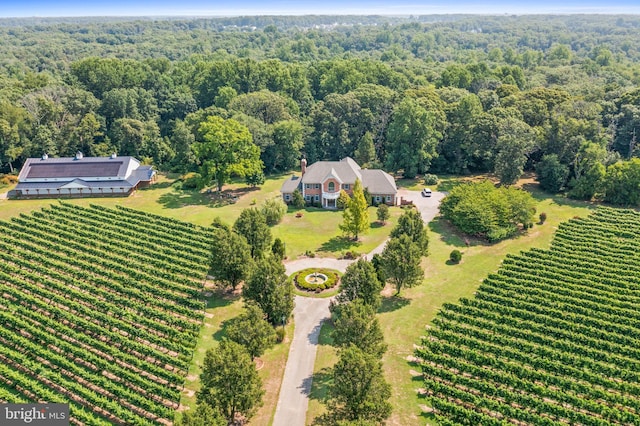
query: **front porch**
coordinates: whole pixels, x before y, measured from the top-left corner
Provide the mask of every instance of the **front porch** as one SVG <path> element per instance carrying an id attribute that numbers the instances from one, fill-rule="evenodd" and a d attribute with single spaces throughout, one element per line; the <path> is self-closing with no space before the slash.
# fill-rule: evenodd
<path id="1" fill-rule="evenodd" d="M 333 192 L 327 192 L 323 191 L 321 201 L 322 199 L 322 207 L 326 209 L 336 209 L 337 207 L 337 200 L 339 197 L 340 193 L 339 191 Z"/>

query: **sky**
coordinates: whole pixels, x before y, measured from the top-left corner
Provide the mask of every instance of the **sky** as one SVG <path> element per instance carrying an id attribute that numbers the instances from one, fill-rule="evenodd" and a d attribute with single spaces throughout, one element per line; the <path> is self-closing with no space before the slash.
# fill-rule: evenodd
<path id="1" fill-rule="evenodd" d="M 486 14 L 565 14 L 569 13 L 640 14 L 640 0 L 563 0 L 514 1 L 510 0 L 343 0 L 160 0 L 0 0 L 0 17 L 134 16 L 227 16 L 250 15 L 361 14 L 403 15 L 461 13 Z"/>

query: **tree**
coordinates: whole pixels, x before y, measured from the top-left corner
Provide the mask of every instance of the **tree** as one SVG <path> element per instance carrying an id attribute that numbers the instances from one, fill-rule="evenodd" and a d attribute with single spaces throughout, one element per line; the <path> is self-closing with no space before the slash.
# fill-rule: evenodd
<path id="1" fill-rule="evenodd" d="M 292 204 L 295 208 L 300 209 L 305 207 L 305 201 L 301 193 L 298 189 L 295 189 L 292 195 Z"/>
<path id="2" fill-rule="evenodd" d="M 353 345 L 340 351 L 340 358 L 332 370 L 333 383 L 329 390 L 328 413 L 318 420 L 320 424 L 338 424 L 343 421 L 370 421 L 376 424 L 383 424 L 385 419 L 389 417 L 392 411 L 392 407 L 388 400 L 391 395 L 391 388 L 384 378 L 380 361 L 375 355 L 365 353 Z"/>
<path id="3" fill-rule="evenodd" d="M 272 246 L 271 250 L 275 258 L 282 260 L 286 257 L 286 250 L 285 243 L 279 238 L 275 238 L 274 242 Z"/>
<path id="4" fill-rule="evenodd" d="M 370 226 L 368 208 L 360 180 L 357 178 L 353 188 L 353 195 L 349 201 L 343 213 L 343 222 L 340 226 L 340 229 L 348 235 L 353 235 L 354 240 L 357 240 L 359 235 L 366 232 Z"/>
<path id="5" fill-rule="evenodd" d="M 340 292 L 336 298 L 337 302 L 342 304 L 352 302 L 356 300 L 361 300 L 364 304 L 372 306 L 376 311 L 380 305 L 380 292 L 384 286 L 379 280 L 376 271 L 372 263 L 364 259 L 360 259 L 347 267 L 345 272 L 340 281 Z"/>
<path id="6" fill-rule="evenodd" d="M 270 199 L 265 201 L 261 208 L 267 224 L 269 226 L 273 226 L 279 223 L 283 218 L 287 211 L 287 206 L 284 202 L 281 197 Z"/>
<path id="7" fill-rule="evenodd" d="M 604 201 L 612 204 L 624 206 L 631 206 L 635 207 L 640 206 L 640 158 L 634 158 L 629 161 L 621 161 L 611 165 L 608 167 L 604 183 L 605 189 Z"/>
<path id="8" fill-rule="evenodd" d="M 515 183 L 520 177 L 527 160 L 527 156 L 533 148 L 535 141 L 535 136 L 530 126 L 518 119 L 509 118 L 502 121 L 499 127 L 499 135 L 497 141 L 497 152 L 494 163 L 494 172 L 499 178 L 501 184 L 510 185 Z"/>
<path id="9" fill-rule="evenodd" d="M 374 306 L 365 304 L 361 299 L 357 299 L 352 302 L 342 305 L 333 305 L 340 308 L 333 311 L 338 314 L 334 320 L 334 330 L 332 334 L 335 345 L 339 347 L 347 347 L 352 344 L 368 354 L 375 355 L 380 359 L 388 347 L 384 342 L 384 337 L 380 328 Z"/>
<path id="10" fill-rule="evenodd" d="M 226 420 L 217 408 L 215 409 L 207 404 L 198 404 L 195 411 L 185 411 L 182 415 L 181 419 L 174 424 L 177 426 L 227 426 L 228 422 Z"/>
<path id="11" fill-rule="evenodd" d="M 272 239 L 271 232 L 267 224 L 266 219 L 262 211 L 256 208 L 248 208 L 243 210 L 233 226 L 233 230 L 246 239 L 250 248 L 251 257 L 255 259 L 263 255 L 266 250 L 270 248 Z"/>
<path id="12" fill-rule="evenodd" d="M 341 189 L 339 195 L 339 196 L 336 202 L 336 207 L 341 210 L 345 209 L 347 206 L 351 198 L 346 191 Z"/>
<path id="13" fill-rule="evenodd" d="M 411 241 L 415 243 L 420 250 L 421 256 L 426 256 L 428 252 L 428 245 L 429 241 L 427 229 L 420 213 L 414 209 L 410 209 L 403 213 L 398 220 L 398 222 L 390 234 L 390 238 L 396 238 L 402 235 L 406 235 L 410 237 Z"/>
<path id="14" fill-rule="evenodd" d="M 197 400 L 199 404 L 206 404 L 221 411 L 229 424 L 235 422 L 237 416 L 241 416 L 247 419 L 251 417 L 257 408 L 261 405 L 264 392 L 262 388 L 262 382 L 249 355 L 243 346 L 227 339 L 223 339 L 217 347 L 206 351 L 200 376 L 201 388 L 197 394 Z"/>
<path id="15" fill-rule="evenodd" d="M 394 285 L 396 289 L 396 295 L 399 295 L 402 288 L 409 288 L 421 284 L 425 275 L 420 265 L 421 259 L 421 250 L 416 243 L 413 242 L 410 236 L 406 234 L 403 234 L 398 237 L 391 238 L 388 242 L 382 254 L 382 263 L 386 279 Z"/>
<path id="16" fill-rule="evenodd" d="M 376 157 L 375 148 L 372 136 L 370 132 L 366 132 L 362 137 L 359 142 L 354 155 L 355 156 L 355 160 L 361 167 L 365 167 L 375 161 Z"/>
<path id="17" fill-rule="evenodd" d="M 378 206 L 376 214 L 377 216 L 378 221 L 382 223 L 383 224 L 387 223 L 386 222 L 390 217 L 390 213 L 388 205 L 383 203 Z"/>
<path id="18" fill-rule="evenodd" d="M 264 313 L 259 306 L 253 303 L 248 303 L 245 307 L 245 311 L 237 317 L 230 320 L 226 330 L 229 339 L 244 346 L 251 357 L 253 359 L 262 355 L 266 349 L 273 347 L 276 341 L 276 334 L 274 329 L 265 319 Z"/>
<path id="19" fill-rule="evenodd" d="M 555 154 L 550 154 L 544 156 L 540 162 L 536 166 L 537 181 L 539 181 L 541 189 L 554 193 L 559 192 L 565 185 L 569 172 L 569 168 L 560 162 L 558 156 Z"/>
<path id="20" fill-rule="evenodd" d="M 255 187 L 264 184 L 265 180 L 265 177 L 263 172 L 259 170 L 257 171 L 251 172 L 246 174 L 245 176 L 245 180 L 246 184 L 252 186 L 250 187 Z"/>
<path id="21" fill-rule="evenodd" d="M 460 262 L 462 258 L 462 254 L 459 250 L 455 249 L 451 251 L 449 260 L 451 261 L 449 262 L 456 264 L 460 263 Z"/>
<path id="22" fill-rule="evenodd" d="M 388 169 L 394 171 L 403 170 L 404 176 L 408 178 L 414 178 L 417 174 L 426 172 L 429 168 L 431 160 L 436 157 L 436 146 L 442 135 L 436 129 L 436 119 L 433 113 L 424 108 L 415 99 L 405 98 L 394 112 L 387 131 L 387 137 L 388 143 L 386 164 Z"/>
<path id="23" fill-rule="evenodd" d="M 229 286 L 234 290 L 237 288 L 238 284 L 244 280 L 249 276 L 253 262 L 251 256 L 250 248 L 245 238 L 235 232 L 222 228 L 217 228 L 214 232 L 212 243 L 210 265 L 210 273 L 216 280 Z"/>
<path id="24" fill-rule="evenodd" d="M 232 174 L 243 176 L 262 170 L 262 163 L 259 157 L 260 153 L 259 149 L 253 142 L 248 129 L 233 119 L 225 119 L 215 116 L 209 116 L 199 125 L 196 138 L 198 142 L 192 145 L 194 152 L 200 167 L 200 173 L 203 179 L 202 186 L 207 186 L 210 182 L 215 181 L 219 192 Z"/>
<path id="25" fill-rule="evenodd" d="M 273 325 L 281 324 L 283 320 L 287 322 L 294 308 L 294 302 L 293 283 L 287 280 L 284 267 L 281 261 L 272 256 L 268 256 L 258 260 L 254 272 L 243 288 L 243 297 L 248 300 L 254 301 L 265 313 L 269 322 Z"/>

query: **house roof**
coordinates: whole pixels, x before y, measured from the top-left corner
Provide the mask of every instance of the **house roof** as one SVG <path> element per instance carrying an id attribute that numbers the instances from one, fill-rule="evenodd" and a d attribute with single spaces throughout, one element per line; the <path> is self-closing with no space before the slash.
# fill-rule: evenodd
<path id="1" fill-rule="evenodd" d="M 101 188 L 105 189 L 118 188 L 132 188 L 142 181 L 150 181 L 155 173 L 151 166 L 141 165 L 139 161 L 133 157 L 127 156 L 95 157 L 85 157 L 78 155 L 74 157 L 48 158 L 48 156 L 27 159 L 18 177 L 19 182 L 15 189 L 20 190 L 75 188 Z"/>
<path id="2" fill-rule="evenodd" d="M 97 157 L 68 157 L 50 158 L 44 155 L 43 158 L 29 158 L 25 163 L 19 175 L 19 181 L 23 182 L 51 180 L 72 180 L 78 178 L 89 178 L 92 180 L 102 180 L 125 179 L 130 175 L 132 171 L 140 167 L 139 161 L 133 157 L 127 156 Z"/>
<path id="3" fill-rule="evenodd" d="M 281 193 L 291 193 L 298 187 L 300 183 L 311 184 L 317 184 L 322 183 L 331 177 L 344 184 L 354 184 L 357 178 L 361 181 L 363 186 L 372 194 L 396 194 L 397 192 L 395 181 L 392 176 L 382 170 L 376 169 L 361 169 L 359 165 L 349 156 L 339 161 L 319 161 L 308 166 L 301 180 L 296 175 L 284 182 L 281 188 Z"/>
<path id="4" fill-rule="evenodd" d="M 370 194 L 395 194 L 397 191 L 395 180 L 387 173 L 379 169 L 365 169 L 361 171 L 363 187 L 367 188 Z"/>
<path id="5" fill-rule="evenodd" d="M 302 183 L 322 183 L 331 173 L 344 183 L 351 184 L 355 183 L 356 179 L 362 180 L 360 173 L 360 167 L 354 160 L 349 157 L 347 157 L 339 161 L 320 161 L 307 166 L 306 171 L 302 179 Z"/>
<path id="6" fill-rule="evenodd" d="M 281 193 L 292 193 L 298 188 L 301 181 L 300 177 L 296 175 L 292 176 L 284 182 L 281 188 Z"/>

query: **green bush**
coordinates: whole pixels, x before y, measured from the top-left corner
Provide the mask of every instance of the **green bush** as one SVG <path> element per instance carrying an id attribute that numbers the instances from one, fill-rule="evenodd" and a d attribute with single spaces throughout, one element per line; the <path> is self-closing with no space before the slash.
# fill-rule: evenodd
<path id="1" fill-rule="evenodd" d="M 450 253 L 450 261 L 453 263 L 457 264 L 461 261 L 462 257 L 462 253 L 459 250 L 455 249 Z"/>
<path id="2" fill-rule="evenodd" d="M 261 210 L 265 217 L 268 226 L 273 226 L 279 223 L 283 218 L 287 211 L 287 207 L 283 200 L 280 197 L 268 200 L 266 200 L 262 206 Z"/>
<path id="3" fill-rule="evenodd" d="M 186 174 L 181 177 L 182 185 L 182 189 L 194 190 L 194 189 L 198 188 L 199 183 L 201 178 L 200 174 L 192 172 Z"/>
<path id="4" fill-rule="evenodd" d="M 539 220 L 540 224 L 544 224 L 547 218 L 547 214 L 545 212 L 541 212 L 539 216 Z"/>
<path id="5" fill-rule="evenodd" d="M 425 174 L 424 177 L 424 181 L 425 185 L 437 185 L 439 181 L 439 179 L 437 175 L 431 174 Z"/>
<path id="6" fill-rule="evenodd" d="M 321 291 L 325 289 L 329 289 L 334 287 L 338 284 L 340 276 L 339 272 L 334 270 L 321 268 L 309 268 L 296 272 L 294 275 L 293 281 L 297 288 L 309 291 Z M 308 283 L 305 279 L 306 276 L 315 272 L 323 274 L 327 276 L 327 280 L 321 284 L 316 284 Z"/>
<path id="7" fill-rule="evenodd" d="M 284 327 L 277 327 L 276 330 L 276 342 L 278 343 L 282 343 L 284 340 L 286 333 Z"/>
<path id="8" fill-rule="evenodd" d="M 292 196 L 292 203 L 291 203 L 294 208 L 300 209 L 305 207 L 305 201 L 301 193 L 297 188 L 293 193 Z"/>

